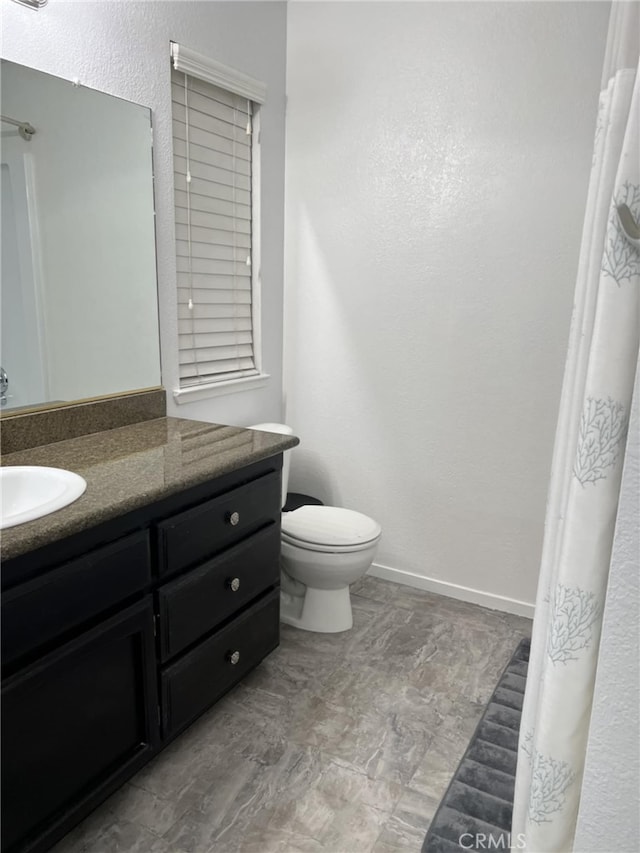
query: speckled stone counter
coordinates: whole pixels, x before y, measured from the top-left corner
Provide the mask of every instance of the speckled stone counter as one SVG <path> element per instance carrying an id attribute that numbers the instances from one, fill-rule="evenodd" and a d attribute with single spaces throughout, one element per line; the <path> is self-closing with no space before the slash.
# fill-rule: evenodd
<path id="1" fill-rule="evenodd" d="M 0 439 L 3 453 L 8 454 L 85 435 L 122 427 L 139 422 L 161 418 L 166 414 L 166 392 L 160 388 L 100 399 L 83 401 L 46 408 L 22 411 L 0 410 Z"/>
<path id="2" fill-rule="evenodd" d="M 279 453 L 298 444 L 298 439 L 294 437 L 176 418 L 159 418 L 119 428 L 28 449 L 3 456 L 2 465 L 37 465 L 64 468 L 82 475 L 87 480 L 87 489 L 83 496 L 70 506 L 39 519 L 0 532 L 0 554 L 3 560 L 13 558 L 189 488 Z"/>

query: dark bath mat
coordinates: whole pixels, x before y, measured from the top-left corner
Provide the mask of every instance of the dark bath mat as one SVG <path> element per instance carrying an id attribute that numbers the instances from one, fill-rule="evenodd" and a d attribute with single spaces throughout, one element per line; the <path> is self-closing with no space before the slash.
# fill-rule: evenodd
<path id="1" fill-rule="evenodd" d="M 509 850 L 509 835 L 511 826 L 519 729 L 530 650 L 530 639 L 521 641 L 499 680 L 467 749 L 432 820 L 422 847 L 422 853 L 450 853 L 491 849 Z"/>

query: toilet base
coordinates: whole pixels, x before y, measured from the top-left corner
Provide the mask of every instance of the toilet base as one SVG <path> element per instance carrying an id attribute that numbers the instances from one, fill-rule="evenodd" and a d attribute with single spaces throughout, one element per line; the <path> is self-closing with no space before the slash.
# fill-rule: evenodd
<path id="1" fill-rule="evenodd" d="M 349 585 L 336 589 L 320 589 L 307 587 L 303 597 L 281 592 L 280 620 L 284 623 L 305 630 L 321 633 L 336 633 L 346 631 L 352 628 L 353 621 L 349 589 Z"/>

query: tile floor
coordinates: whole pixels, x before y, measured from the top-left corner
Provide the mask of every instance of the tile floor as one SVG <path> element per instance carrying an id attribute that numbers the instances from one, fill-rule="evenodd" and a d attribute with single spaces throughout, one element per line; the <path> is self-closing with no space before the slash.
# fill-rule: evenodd
<path id="1" fill-rule="evenodd" d="M 339 635 L 313 634 L 282 626 L 281 646 L 237 687 L 55 847 L 55 853 L 273 853 L 394 853 L 419 850 L 431 818 L 501 672 L 519 640 L 530 633 L 531 621 L 365 576 L 353 589 L 354 629 Z"/>

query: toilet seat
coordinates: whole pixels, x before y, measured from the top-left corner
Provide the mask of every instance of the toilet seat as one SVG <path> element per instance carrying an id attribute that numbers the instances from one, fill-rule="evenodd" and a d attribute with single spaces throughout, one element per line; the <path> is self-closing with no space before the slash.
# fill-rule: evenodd
<path id="1" fill-rule="evenodd" d="M 381 527 L 377 522 L 362 513 L 338 507 L 306 505 L 291 512 L 282 514 L 282 541 L 312 551 L 339 553 L 347 553 L 364 549 L 378 540 L 381 534 Z"/>

